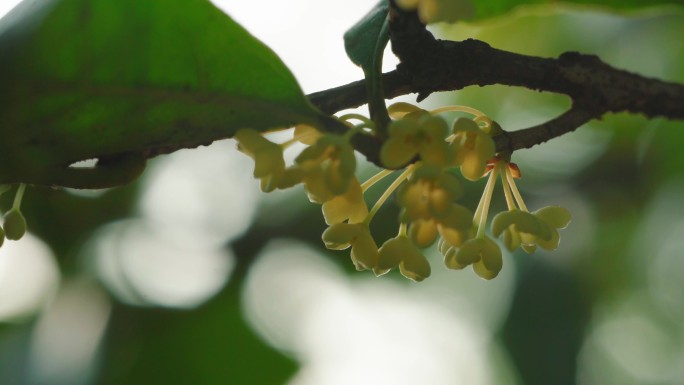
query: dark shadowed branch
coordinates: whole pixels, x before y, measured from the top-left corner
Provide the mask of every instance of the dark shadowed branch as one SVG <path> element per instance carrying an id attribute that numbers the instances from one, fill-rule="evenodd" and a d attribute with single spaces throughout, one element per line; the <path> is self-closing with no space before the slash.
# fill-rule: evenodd
<path id="1" fill-rule="evenodd" d="M 523 87 L 533 90 L 564 94 L 572 100 L 572 107 L 560 116 L 540 125 L 511 132 L 496 138 L 497 150 L 502 151 L 513 151 L 534 146 L 574 130 L 592 119 L 597 119 L 610 112 L 625 112 L 643 115 L 650 118 L 684 119 L 684 85 L 646 77 L 610 66 L 596 56 L 572 52 L 565 52 L 557 58 L 544 58 L 518 54 L 493 48 L 484 42 L 472 39 L 458 42 L 436 39 L 419 20 L 415 12 L 406 12 L 393 7 L 390 11 L 390 28 L 392 49 L 400 60 L 397 70 L 383 74 L 383 85 L 387 99 L 416 92 L 419 102 L 433 92 L 459 90 L 469 86 L 484 86 L 496 84 Z M 324 112 L 331 114 L 344 109 L 357 107 L 366 103 L 364 80 L 308 95 L 310 100 Z M 374 159 L 372 146 L 367 145 L 362 153 Z"/>

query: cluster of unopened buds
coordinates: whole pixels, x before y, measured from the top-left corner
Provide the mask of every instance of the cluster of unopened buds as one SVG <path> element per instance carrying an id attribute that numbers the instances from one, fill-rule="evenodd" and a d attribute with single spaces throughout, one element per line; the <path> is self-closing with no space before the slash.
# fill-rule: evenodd
<path id="1" fill-rule="evenodd" d="M 451 106 L 428 111 L 407 103 L 397 103 L 387 109 L 392 120 L 387 128 L 387 137 L 380 151 L 380 162 L 387 168 L 360 184 L 355 175 L 356 160 L 350 140 L 355 133 L 375 130 L 374 122 L 358 114 L 348 114 L 338 118 L 350 128 L 345 135 L 322 133 L 310 126 L 296 126 L 293 139 L 281 144 L 273 143 L 254 130 L 242 129 L 236 133 L 238 148 L 256 160 L 254 176 L 260 179 L 262 191 L 287 188 L 303 182 L 310 200 L 320 204 L 328 227 L 321 236 L 328 249 L 339 250 L 351 248 L 351 259 L 358 270 L 370 270 L 379 277 L 397 266 L 403 276 L 419 282 L 431 274 L 430 263 L 420 250 L 436 243 L 447 268 L 459 270 L 471 265 L 478 276 L 487 279 L 495 278 L 503 266 L 501 246 L 485 233 L 491 200 L 497 180 L 501 177 L 508 210 L 497 214 L 491 222 L 491 234 L 498 239 L 503 233 L 503 243 L 510 252 L 520 248 L 531 254 L 538 246 L 549 251 L 559 245 L 559 229 L 566 227 L 570 220 L 569 211 L 554 205 L 529 213 L 515 182 L 521 175 L 518 167 L 510 161 L 510 154 L 496 154 L 492 137 L 503 132 L 500 126 L 478 110 L 463 106 Z M 398 235 L 378 246 L 368 226 L 380 208 L 393 193 L 400 208 Z M 464 193 L 456 168 L 466 180 L 475 181 L 488 176 L 486 186 L 475 212 L 457 203 Z M 369 210 L 364 197 L 369 188 L 394 172 L 399 174 Z M 308 145 L 288 168 L 283 157 L 283 150 L 297 141 Z M 450 126 L 440 113 L 457 112 L 469 114 L 472 118 L 459 117 Z"/>
<path id="2" fill-rule="evenodd" d="M 3 223 L 0 229 L 0 247 L 3 244 L 5 239 L 10 240 L 18 240 L 22 238 L 26 232 L 27 226 L 26 221 L 22 213 L 20 208 L 26 186 L 25 184 L 20 184 L 18 188 L 11 208 L 3 216 Z M 0 195 L 1 195 L 11 189 L 11 185 L 0 185 Z"/>

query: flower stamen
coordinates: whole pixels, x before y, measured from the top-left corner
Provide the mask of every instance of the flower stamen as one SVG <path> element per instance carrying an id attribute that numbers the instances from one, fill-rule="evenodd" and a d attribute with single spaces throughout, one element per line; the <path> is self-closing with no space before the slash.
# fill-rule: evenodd
<path id="1" fill-rule="evenodd" d="M 378 199 L 370 211 L 367 217 L 364 222 L 367 226 L 371 221 L 380 208 L 397 188 L 410 176 L 416 166 L 411 165 L 395 179 L 392 183 L 387 189 Z"/>

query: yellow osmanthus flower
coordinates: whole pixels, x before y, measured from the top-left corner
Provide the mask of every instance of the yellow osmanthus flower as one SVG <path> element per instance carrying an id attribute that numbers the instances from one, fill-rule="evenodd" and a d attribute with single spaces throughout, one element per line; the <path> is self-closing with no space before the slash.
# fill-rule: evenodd
<path id="1" fill-rule="evenodd" d="M 452 269 L 462 269 L 471 264 L 476 274 L 482 278 L 487 279 L 492 279 L 498 275 L 502 268 L 503 262 L 501 250 L 497 244 L 487 236 L 483 236 L 469 240 L 462 244 L 458 249 L 454 249 L 445 256 L 445 264 Z"/>
<path id="2" fill-rule="evenodd" d="M 461 244 L 471 236 L 470 230 L 472 226 L 472 213 L 466 208 L 457 204 L 452 204 L 445 216 L 440 218 L 418 219 L 407 221 L 408 225 L 408 235 L 415 245 L 421 248 L 427 247 L 434 243 L 438 235 L 452 245 L 457 246 Z"/>
<path id="3" fill-rule="evenodd" d="M 394 267 L 399 266 L 401 274 L 408 278 L 417 282 L 421 281 L 430 276 L 431 272 L 431 268 L 427 259 L 412 243 L 405 234 L 401 234 L 385 242 L 379 249 L 379 255 L 378 264 L 374 272 L 378 275 L 382 275 Z"/>
<path id="4" fill-rule="evenodd" d="M 241 129 L 236 132 L 234 137 L 238 142 L 238 150 L 253 158 L 255 165 L 253 176 L 261 180 L 261 189 L 266 192 L 273 191 L 277 186 L 278 180 L 285 169 L 285 162 L 283 158 L 283 150 L 281 146 L 266 139 L 257 131 L 250 129 Z"/>
<path id="5" fill-rule="evenodd" d="M 453 139 L 451 143 L 451 147 L 455 155 L 453 164 L 461 169 L 463 176 L 470 180 L 478 180 L 484 175 L 488 161 L 495 155 L 495 146 L 491 136 L 480 128 L 477 123 L 470 119 L 460 118 L 454 122 L 453 129 Z"/>
<path id="6" fill-rule="evenodd" d="M 532 213 L 543 222 L 547 224 L 551 229 L 551 240 L 537 240 L 537 245 L 546 250 L 554 250 L 558 247 L 560 240 L 560 236 L 558 230 L 566 228 L 569 224 L 571 220 L 571 213 L 565 208 L 557 206 L 547 206 Z"/>
<path id="7" fill-rule="evenodd" d="M 317 203 L 322 203 L 346 192 L 353 177 L 356 169 L 356 160 L 353 147 L 345 137 L 334 135 L 324 135 L 317 140 L 315 144 L 303 150 L 295 160 L 297 168 L 301 169 L 303 182 L 311 200 Z"/>
<path id="8" fill-rule="evenodd" d="M 497 214 L 492 221 L 491 227 L 493 236 L 498 237 L 504 232 L 504 244 L 511 252 L 522 245 L 530 247 L 535 245 L 538 239 L 547 242 L 551 240 L 552 234 L 550 226 L 549 226 L 534 215 L 526 211 L 522 211 L 518 209 L 511 209 L 511 210 Z"/>
<path id="9" fill-rule="evenodd" d="M 445 140 L 448 132 L 448 126 L 445 120 L 438 116 L 432 116 L 428 112 L 422 110 L 409 113 L 403 117 L 390 123 L 388 130 L 389 137 L 382 146 L 380 153 L 380 160 L 385 167 L 393 169 L 404 166 L 417 156 L 425 163 L 444 167 L 450 162 L 450 154 L 448 146 Z"/>
<path id="10" fill-rule="evenodd" d="M 378 248 L 370 232 L 368 225 L 364 223 L 353 224 L 345 223 L 337 223 L 327 228 L 323 233 L 322 238 L 327 248 L 335 250 L 342 250 L 351 247 L 351 258 L 357 270 L 373 269 L 377 267 L 378 261 Z"/>
<path id="11" fill-rule="evenodd" d="M 434 166 L 426 166 L 418 163 L 415 170 L 407 181 L 399 189 L 397 193 L 397 200 L 402 209 L 401 222 L 409 224 L 409 238 L 419 247 L 426 247 L 432 244 L 436 239 L 438 234 L 456 244 L 460 244 L 467 236 L 472 223 L 472 213 L 464 207 L 454 202 L 462 195 L 462 189 L 460 183 L 454 175 Z"/>
<path id="12" fill-rule="evenodd" d="M 569 211 L 564 208 L 556 206 L 548 206 L 531 213 L 514 209 L 507 212 L 503 212 L 497 215 L 492 222 L 492 234 L 497 237 L 503 232 L 504 236 L 504 243 L 508 250 L 513 251 L 521 246 L 526 252 L 531 253 L 535 251 L 537 246 L 539 246 L 546 250 L 554 250 L 558 247 L 560 240 L 560 236 L 558 230 L 566 227 L 571 220 Z"/>
<path id="13" fill-rule="evenodd" d="M 349 186 L 346 192 L 324 202 L 322 206 L 323 214 L 327 224 L 330 225 L 347 221 L 352 224 L 364 222 L 369 212 L 363 197 L 363 192 L 357 179 L 354 176 L 350 181 Z"/>
<path id="14" fill-rule="evenodd" d="M 508 250 L 513 251 L 519 247 L 528 253 L 533 253 L 538 246 L 548 250 L 553 250 L 557 248 L 560 241 L 558 230 L 567 226 L 571 219 L 569 211 L 564 208 L 556 206 L 545 207 L 532 213 L 529 212 L 515 183 L 514 179 L 520 177 L 520 172 L 515 164 L 501 159 L 496 159 L 494 167 L 500 166 L 503 170 L 501 177 L 509 211 L 499 213 L 492 221 L 492 234 L 497 237 L 504 233 L 504 244 Z"/>
<path id="15" fill-rule="evenodd" d="M 461 185 L 456 176 L 448 172 L 443 168 L 417 163 L 407 182 L 403 183 L 397 192 L 397 199 L 400 206 L 404 209 L 405 215 L 409 220 L 440 218 L 447 215 L 453 203 L 462 196 L 463 190 Z"/>

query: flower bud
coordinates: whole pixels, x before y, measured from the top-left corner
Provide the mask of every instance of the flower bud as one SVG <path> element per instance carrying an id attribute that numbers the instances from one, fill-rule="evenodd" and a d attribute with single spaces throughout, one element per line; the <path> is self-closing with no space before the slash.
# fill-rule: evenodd
<path id="1" fill-rule="evenodd" d="M 5 237 L 9 240 L 17 240 L 21 239 L 24 235 L 26 231 L 27 227 L 26 221 L 23 215 L 18 209 L 12 209 L 4 215 L 4 226 Z"/>

